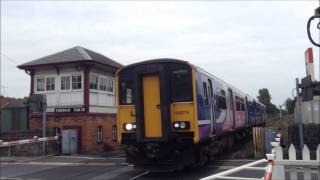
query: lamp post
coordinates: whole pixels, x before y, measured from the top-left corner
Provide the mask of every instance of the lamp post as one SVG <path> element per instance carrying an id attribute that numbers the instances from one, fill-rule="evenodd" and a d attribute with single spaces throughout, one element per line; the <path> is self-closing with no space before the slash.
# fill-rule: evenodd
<path id="1" fill-rule="evenodd" d="M 319 2 L 319 7 L 315 9 L 315 11 L 314 15 L 310 17 L 307 23 L 307 31 L 308 37 L 312 44 L 318 47 L 319 49 L 319 56 L 320 56 L 320 50 L 319 46 L 320 48 L 320 0 Z M 317 25 L 317 29 L 319 30 L 319 41 L 318 43 L 314 41 L 311 35 L 311 33 L 310 29 L 311 23 L 314 19 L 319 19 L 319 21 Z M 320 81 L 320 57 L 319 58 L 319 77 L 318 81 Z"/>

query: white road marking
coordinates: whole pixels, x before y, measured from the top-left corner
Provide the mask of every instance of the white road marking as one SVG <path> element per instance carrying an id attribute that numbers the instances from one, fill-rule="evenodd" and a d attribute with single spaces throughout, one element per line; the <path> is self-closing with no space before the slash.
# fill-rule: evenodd
<path id="1" fill-rule="evenodd" d="M 97 159 L 106 160 L 107 158 L 92 157 L 82 156 L 53 156 L 59 158 L 63 158 L 78 159 Z"/>
<path id="2" fill-rule="evenodd" d="M 92 180 L 110 180 L 117 179 L 116 177 L 122 174 L 125 174 L 127 172 L 133 171 L 131 170 L 133 169 L 127 166 L 123 166 L 125 167 L 121 167 L 111 171 L 108 171 L 102 174 L 99 174 L 99 175 L 89 179 Z"/>
<path id="3" fill-rule="evenodd" d="M 212 168 L 225 169 L 231 169 L 236 167 L 238 166 L 206 166 Z"/>
<path id="4" fill-rule="evenodd" d="M 124 165 L 126 164 L 116 163 L 84 163 L 82 162 L 78 163 L 74 163 L 58 162 L 15 162 L 11 163 L 0 163 L 3 164 L 10 165 L 8 164 L 22 165 L 45 165 L 62 166 L 78 166 L 82 165 L 101 166 L 107 166 L 120 165 Z"/>
<path id="5" fill-rule="evenodd" d="M 237 159 L 233 160 L 227 159 L 225 160 L 214 160 L 214 162 L 223 162 L 221 161 L 230 162 L 239 162 L 248 161 L 253 162 L 256 160 L 250 159 Z"/>
<path id="6" fill-rule="evenodd" d="M 128 163 L 120 163 L 118 164 L 125 165 L 131 165 Z"/>
<path id="7" fill-rule="evenodd" d="M 149 173 L 151 171 L 147 171 L 143 173 L 129 179 L 129 180 L 133 180 L 138 178 Z"/>
<path id="8" fill-rule="evenodd" d="M 76 159 L 83 159 L 98 160 L 102 160 L 113 159 L 117 160 L 115 159 L 123 160 L 127 158 L 123 157 L 110 157 L 104 158 L 96 157 L 80 156 L 55 156 L 53 157 L 62 158 L 68 158 L 73 159 L 71 158 Z"/>
<path id="9" fill-rule="evenodd" d="M 123 157 L 110 157 L 106 159 L 114 159 L 117 160 L 115 159 L 124 160 L 127 158 Z"/>
<path id="10" fill-rule="evenodd" d="M 0 177 L 0 180 L 40 180 L 42 179 L 28 178 L 16 178 L 4 177 Z"/>

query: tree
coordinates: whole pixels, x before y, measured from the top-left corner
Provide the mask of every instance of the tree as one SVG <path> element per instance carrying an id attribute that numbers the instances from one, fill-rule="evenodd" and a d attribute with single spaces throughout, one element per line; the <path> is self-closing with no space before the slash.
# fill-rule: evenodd
<path id="1" fill-rule="evenodd" d="M 279 112 L 279 110 L 276 105 L 272 104 L 271 101 L 271 96 L 268 89 L 266 88 L 261 88 L 263 89 L 259 89 L 259 95 L 257 97 L 258 100 L 266 106 L 266 110 L 268 114 L 274 114 Z"/>
<path id="2" fill-rule="evenodd" d="M 291 114 L 294 112 L 295 104 L 295 100 L 291 99 L 292 98 L 287 98 L 285 102 L 286 109 L 290 115 Z"/>
<path id="3" fill-rule="evenodd" d="M 271 104 L 271 96 L 267 88 L 261 88 L 263 89 L 259 89 L 259 95 L 257 97 L 259 101 L 260 102 L 266 105 Z"/>

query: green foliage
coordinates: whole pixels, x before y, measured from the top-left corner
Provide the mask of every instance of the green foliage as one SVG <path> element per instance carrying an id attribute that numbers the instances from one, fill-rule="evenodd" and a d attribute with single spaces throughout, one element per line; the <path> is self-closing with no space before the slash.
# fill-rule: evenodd
<path id="1" fill-rule="evenodd" d="M 289 114 L 293 114 L 295 106 L 295 100 L 291 99 L 292 98 L 287 98 L 285 102 L 286 110 L 287 110 Z"/>
<path id="2" fill-rule="evenodd" d="M 259 89 L 259 95 L 257 97 L 259 101 L 260 102 L 266 105 L 271 104 L 271 96 L 267 88 L 261 88 L 263 89 Z"/>
<path id="3" fill-rule="evenodd" d="M 259 95 L 257 97 L 258 100 L 265 105 L 266 105 L 266 110 L 268 114 L 275 114 L 279 112 L 279 110 L 276 105 L 272 104 L 271 101 L 271 96 L 268 89 L 266 88 L 261 88 L 263 89 L 259 89 Z"/>

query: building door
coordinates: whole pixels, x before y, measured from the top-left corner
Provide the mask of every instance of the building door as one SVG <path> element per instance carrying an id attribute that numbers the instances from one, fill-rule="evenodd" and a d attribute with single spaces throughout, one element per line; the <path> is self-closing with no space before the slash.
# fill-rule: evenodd
<path id="1" fill-rule="evenodd" d="M 62 130 L 62 154 L 74 154 L 78 153 L 78 131 L 75 129 L 69 129 L 67 130 Z"/>
<path id="2" fill-rule="evenodd" d="M 161 138 L 162 136 L 162 130 L 160 100 L 160 87 L 159 76 L 157 75 L 145 75 L 142 80 L 143 86 L 143 93 L 144 113 L 144 117 L 145 137 L 148 138 Z"/>

